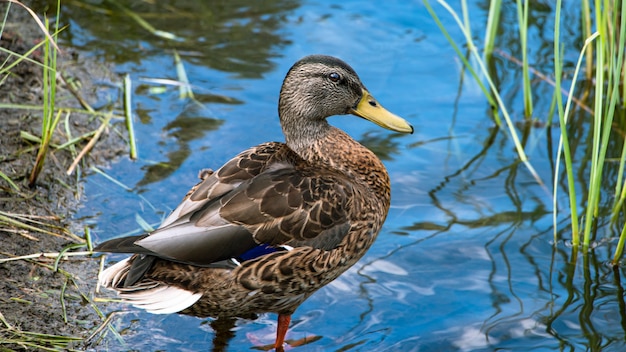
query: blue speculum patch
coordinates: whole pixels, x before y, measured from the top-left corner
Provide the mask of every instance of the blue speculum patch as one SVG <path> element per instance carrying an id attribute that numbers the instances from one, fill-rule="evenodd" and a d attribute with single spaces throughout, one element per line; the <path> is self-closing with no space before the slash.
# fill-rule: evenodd
<path id="1" fill-rule="evenodd" d="M 250 260 L 255 259 L 264 255 L 276 252 L 278 249 L 272 246 L 266 244 L 262 244 L 260 245 L 255 247 L 247 251 L 237 258 L 237 260 L 241 262 Z"/>

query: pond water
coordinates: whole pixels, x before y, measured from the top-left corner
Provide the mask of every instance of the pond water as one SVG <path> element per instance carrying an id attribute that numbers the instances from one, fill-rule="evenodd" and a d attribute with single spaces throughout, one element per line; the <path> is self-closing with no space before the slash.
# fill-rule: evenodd
<path id="1" fill-rule="evenodd" d="M 463 75 L 462 64 L 420 1 L 363 2 L 278 0 L 274 1 L 161 1 L 155 2 L 63 1 L 63 18 L 71 26 L 64 34 L 63 44 L 78 48 L 83 54 L 114 65 L 115 72 L 131 75 L 139 157 L 135 162 L 121 156 L 104 172 L 128 188 L 121 187 L 97 172 L 86 177 L 86 200 L 77 217 L 91 227 L 96 243 L 139 230 L 143 221 L 156 226 L 197 180 L 198 169 L 216 168 L 243 149 L 262 142 L 283 139 L 277 117 L 277 96 L 285 73 L 294 61 L 313 52 L 338 56 L 353 66 L 368 88 L 386 108 L 410 121 L 417 128 L 414 135 L 399 135 L 349 116 L 332 117 L 330 121 L 376 152 L 386 164 L 392 180 L 392 208 L 377 242 L 357 265 L 302 304 L 294 316 L 288 338 L 323 337 L 296 350 L 305 351 L 487 351 L 594 350 L 617 351 L 626 349 L 623 286 L 605 261 L 613 254 L 618 232 L 606 224 L 600 224 L 595 248 L 586 256 L 572 257 L 570 226 L 566 210 L 557 218 L 559 241 L 554 246 L 551 186 L 540 186 L 518 160 L 511 138 L 494 124 L 487 101 L 471 77 Z M 209 320 L 177 315 L 152 315 L 126 306 L 102 304 L 105 311 L 123 310 L 111 320 L 123 339 L 123 343 L 109 333 L 93 349 L 130 350 L 212 350 L 214 334 Z M 551 185 L 559 127 L 523 123 L 520 67 L 501 53 L 494 61 L 495 71 L 532 163 L 545 184 Z M 553 1 L 532 2 L 529 57 L 533 67 L 542 72 L 552 72 Z M 241 351 L 273 342 L 276 326 L 275 315 L 263 315 L 255 321 L 239 320 L 226 351 Z M 567 72 L 577 57 L 581 42 L 578 3 L 571 1 L 564 10 L 563 37 Z M 502 52 L 520 58 L 516 8 L 506 5 L 496 47 Z M 553 88 L 535 77 L 535 119 L 548 122 Z M 196 99 L 180 98 L 179 87 L 157 80 L 180 80 L 174 61 L 179 54 Z M 477 38 L 482 37 L 489 1 L 475 1 L 469 9 Z M 580 136 L 579 155 L 585 154 L 588 116 L 581 112 L 573 131 Z M 463 36 L 441 6 L 433 5 L 454 38 L 460 42 Z M 156 29 L 173 34 L 172 40 L 152 34 L 126 11 L 131 10 Z M 567 209 L 566 185 L 560 184 L 559 207 Z M 578 185 L 585 185 L 586 175 L 580 172 Z M 118 97 L 102 97 L 101 105 Z M 112 255 L 109 262 L 125 257 Z"/>

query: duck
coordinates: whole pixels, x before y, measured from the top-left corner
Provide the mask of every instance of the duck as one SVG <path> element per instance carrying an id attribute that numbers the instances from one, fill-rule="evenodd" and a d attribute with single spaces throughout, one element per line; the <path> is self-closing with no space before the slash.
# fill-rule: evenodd
<path id="1" fill-rule="evenodd" d="M 249 317 L 264 313 L 276 313 L 278 320 L 274 350 L 283 351 L 292 314 L 312 294 L 338 277 L 358 261 L 373 244 L 383 225 L 389 209 L 391 196 L 390 179 L 385 167 L 378 157 L 343 131 L 330 125 L 326 118 L 337 115 L 354 115 L 389 130 L 401 133 L 413 133 L 413 126 L 404 119 L 386 110 L 364 86 L 354 69 L 338 58 L 325 55 L 311 55 L 298 60 L 288 71 L 283 81 L 278 100 L 278 114 L 285 141 L 263 143 L 243 151 L 214 171 L 202 171 L 200 180 L 156 230 L 140 235 L 112 239 L 98 245 L 93 251 L 133 254 L 99 273 L 99 285 L 116 291 L 122 301 L 156 314 L 182 313 L 199 317 L 230 318 Z"/>

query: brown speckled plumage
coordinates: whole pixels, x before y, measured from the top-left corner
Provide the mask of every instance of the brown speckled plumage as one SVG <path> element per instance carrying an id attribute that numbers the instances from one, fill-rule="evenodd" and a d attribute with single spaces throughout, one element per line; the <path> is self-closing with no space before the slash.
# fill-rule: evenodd
<path id="1" fill-rule="evenodd" d="M 106 286 L 118 290 L 123 298 L 139 306 L 158 312 L 167 302 L 155 301 L 144 302 L 133 294 L 153 291 L 156 298 L 161 288 L 178 288 L 167 291 L 188 300 L 173 308 L 165 307 L 162 312 L 177 310 L 197 316 L 230 317 L 245 317 L 264 312 L 274 312 L 287 319 L 303 301 L 318 289 L 329 283 L 358 261 L 372 244 L 383 224 L 390 205 L 390 182 L 382 162 L 369 150 L 326 122 L 328 116 L 351 113 L 372 121 L 384 127 L 402 132 L 413 132 L 408 123 L 383 109 L 367 92 L 354 71 L 340 60 L 325 56 L 309 56 L 296 63 L 289 71 L 281 89 L 278 111 L 287 143 L 269 142 L 246 150 L 217 170 L 200 173 L 202 181 L 189 192 L 179 207 L 152 234 L 108 241 L 95 249 L 101 251 L 136 253 L 133 257 L 103 272 L 101 282 Z M 274 247 L 276 251 L 251 258 L 240 259 L 259 244 Z M 280 321 L 276 347 L 281 348 L 286 328 Z"/>

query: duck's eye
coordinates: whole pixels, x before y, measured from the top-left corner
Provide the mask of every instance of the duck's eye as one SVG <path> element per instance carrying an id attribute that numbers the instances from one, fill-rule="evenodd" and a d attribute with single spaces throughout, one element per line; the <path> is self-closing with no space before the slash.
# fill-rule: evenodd
<path id="1" fill-rule="evenodd" d="M 329 74 L 328 77 L 332 82 L 338 82 L 341 78 L 341 77 L 338 73 L 334 72 L 333 72 Z"/>

